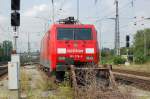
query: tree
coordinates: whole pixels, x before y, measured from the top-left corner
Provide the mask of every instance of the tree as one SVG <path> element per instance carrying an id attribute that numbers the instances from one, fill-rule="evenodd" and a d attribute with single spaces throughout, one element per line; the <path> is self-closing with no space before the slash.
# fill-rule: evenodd
<path id="1" fill-rule="evenodd" d="M 112 63 L 112 59 L 114 51 L 114 50 L 107 48 L 103 48 L 101 51 L 101 63 L 104 64 L 108 63 Z"/>
<path id="2" fill-rule="evenodd" d="M 150 57 L 150 38 L 149 40 L 150 36 L 150 29 L 143 29 L 145 30 L 141 30 L 137 31 L 137 32 L 134 36 L 134 43 L 133 41 L 134 53 L 135 59 L 140 60 L 144 60 L 142 62 L 139 63 L 145 62 L 144 61 L 147 57 Z"/>

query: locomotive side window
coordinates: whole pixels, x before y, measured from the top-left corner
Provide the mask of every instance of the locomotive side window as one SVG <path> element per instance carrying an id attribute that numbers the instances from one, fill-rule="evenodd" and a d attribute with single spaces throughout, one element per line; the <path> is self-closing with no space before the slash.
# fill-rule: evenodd
<path id="1" fill-rule="evenodd" d="M 58 28 L 57 35 L 57 39 L 60 40 L 92 40 L 92 36 L 91 29 L 89 28 Z"/>

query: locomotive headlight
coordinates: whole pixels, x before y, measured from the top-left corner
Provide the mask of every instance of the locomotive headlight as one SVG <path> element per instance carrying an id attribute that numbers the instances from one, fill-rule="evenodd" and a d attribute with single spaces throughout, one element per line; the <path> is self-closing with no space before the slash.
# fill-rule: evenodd
<path id="1" fill-rule="evenodd" d="M 66 48 L 57 48 L 57 54 L 66 54 Z"/>
<path id="2" fill-rule="evenodd" d="M 85 50 L 86 54 L 94 54 L 94 48 L 86 48 Z"/>
<path id="3" fill-rule="evenodd" d="M 93 60 L 95 58 L 92 56 L 88 56 L 87 55 L 86 60 Z"/>
<path id="4" fill-rule="evenodd" d="M 64 56 L 60 56 L 59 55 L 58 60 L 65 60 L 65 57 Z"/>

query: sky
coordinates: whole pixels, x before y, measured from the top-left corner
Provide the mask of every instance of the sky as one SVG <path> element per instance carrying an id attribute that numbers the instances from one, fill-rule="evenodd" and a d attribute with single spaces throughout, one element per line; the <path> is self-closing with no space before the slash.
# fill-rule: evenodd
<path id="1" fill-rule="evenodd" d="M 19 27 L 19 31 L 18 35 L 19 35 L 18 41 L 17 50 L 22 52 L 27 51 L 27 50 L 28 34 L 29 36 L 29 40 L 31 43 L 31 51 L 35 51 L 40 49 L 40 44 L 41 40 L 45 33 L 50 27 L 52 23 L 52 7 L 51 0 L 21 0 L 21 7 L 20 11 L 21 17 L 21 26 Z M 86 24 L 94 24 L 98 32 L 98 37 L 99 43 L 101 48 L 107 47 L 108 48 L 114 48 L 114 42 L 115 24 L 114 20 L 108 18 L 114 18 L 115 16 L 115 6 L 114 1 L 116 0 L 79 0 L 79 19 L 81 23 Z M 125 46 L 125 37 L 127 34 L 130 35 L 131 39 L 131 44 L 133 41 L 133 37 L 137 30 L 146 28 L 150 28 L 150 20 L 142 20 L 142 16 L 146 18 L 150 17 L 150 0 L 118 0 L 119 2 L 119 7 L 120 29 L 120 38 L 121 42 L 120 43 L 122 47 Z M 11 0 L 0 0 L 0 42 L 4 41 L 5 40 L 13 40 L 13 33 L 12 28 L 10 24 L 11 2 Z M 74 16 L 76 19 L 77 13 L 77 0 L 54 0 L 54 5 L 55 11 L 54 9 L 55 15 L 55 22 L 59 19 L 65 18 L 69 16 Z M 136 22 L 136 26 L 133 24 Z"/>

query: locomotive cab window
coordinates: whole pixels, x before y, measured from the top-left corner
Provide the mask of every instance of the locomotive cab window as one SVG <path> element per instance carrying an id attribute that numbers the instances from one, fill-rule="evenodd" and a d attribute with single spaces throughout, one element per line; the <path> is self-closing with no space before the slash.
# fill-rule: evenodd
<path id="1" fill-rule="evenodd" d="M 89 28 L 58 28 L 57 31 L 57 39 L 60 40 L 92 40 L 92 36 L 91 29 Z"/>

